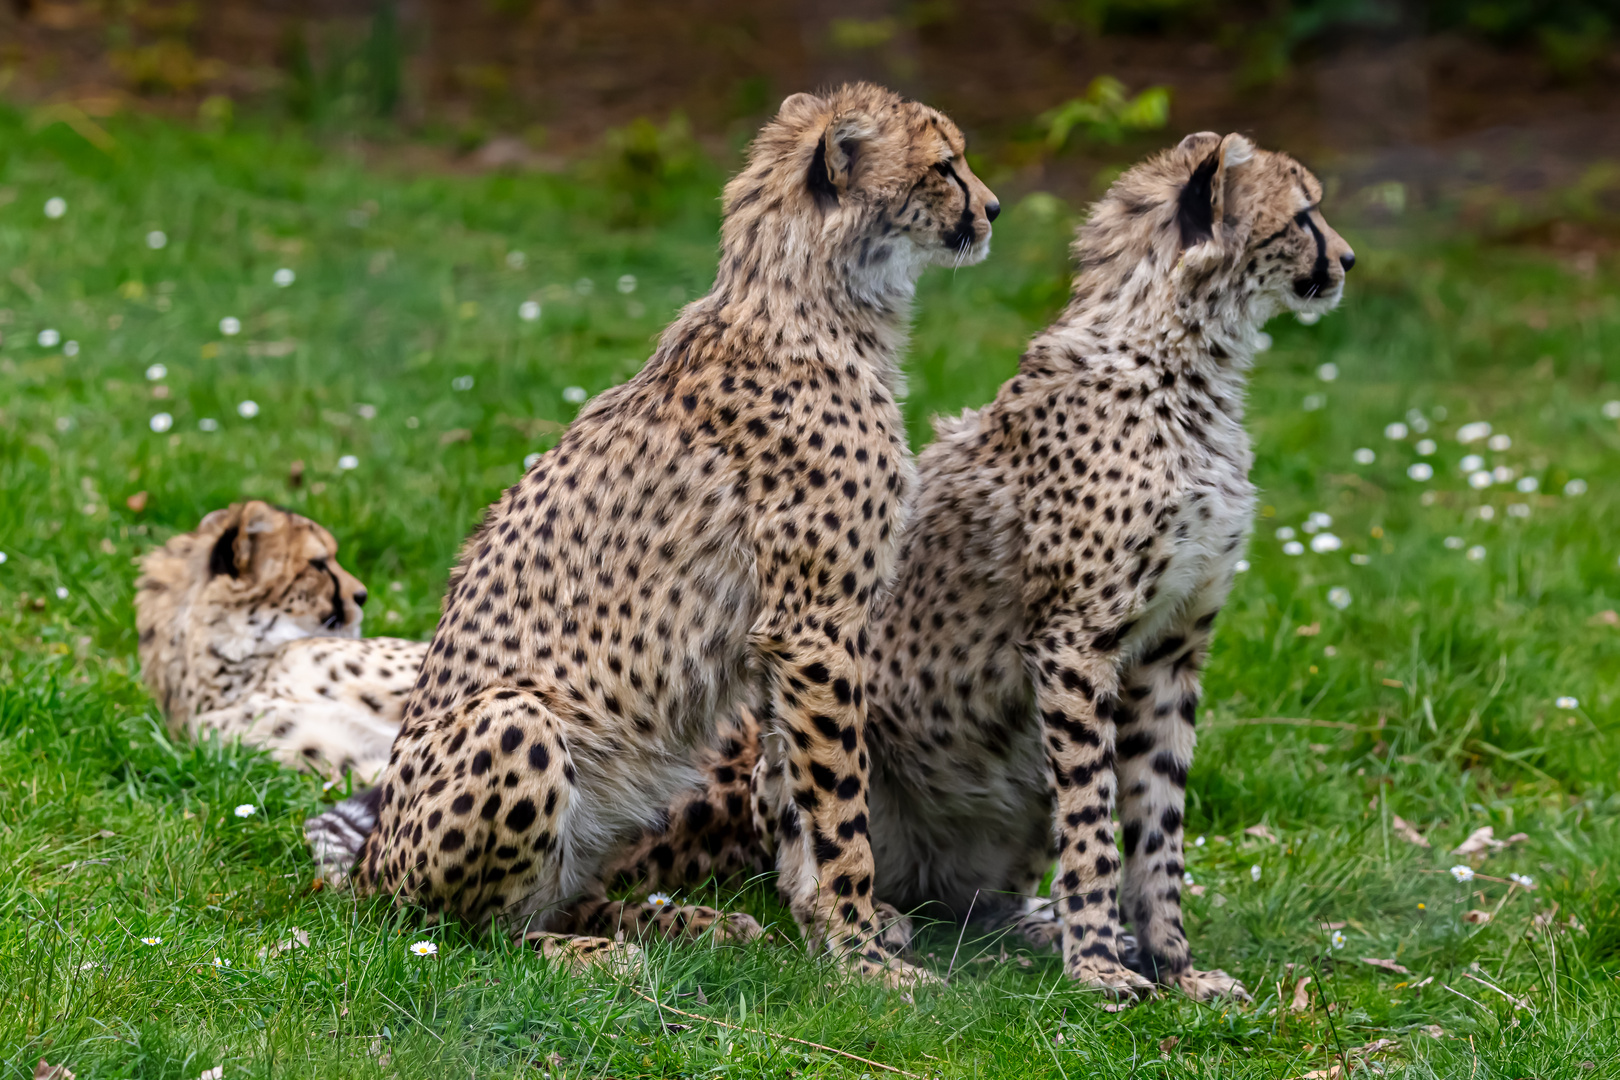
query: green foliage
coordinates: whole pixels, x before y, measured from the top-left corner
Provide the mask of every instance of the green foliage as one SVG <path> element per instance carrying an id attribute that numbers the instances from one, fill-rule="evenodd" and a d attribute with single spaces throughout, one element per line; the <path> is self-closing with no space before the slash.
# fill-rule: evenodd
<path id="1" fill-rule="evenodd" d="M 1168 123 L 1171 92 L 1166 86 L 1150 86 L 1131 98 L 1124 83 L 1106 74 L 1093 80 L 1084 96 L 1073 99 L 1041 115 L 1037 122 L 1046 129 L 1048 146 L 1054 151 L 1062 149 L 1077 128 L 1088 141 L 1117 145 L 1128 135 L 1160 130 Z"/>
<path id="2" fill-rule="evenodd" d="M 1613 521 L 1620 520 L 1620 428 L 1603 403 L 1620 397 L 1620 286 L 1612 260 L 1590 275 L 1551 258 L 1473 245 L 1391 247 L 1353 235 L 1360 257 L 1344 308 L 1313 327 L 1276 319 L 1247 401 L 1263 509 L 1249 559 L 1218 625 L 1189 791 L 1187 922 L 1200 963 L 1230 969 L 1255 990 L 1255 1005 L 1206 1007 L 1172 996 L 1115 1014 L 1063 980 L 1057 961 L 998 936 L 933 927 L 919 951 L 951 984 L 905 998 L 852 982 L 803 952 L 769 886 L 684 892 L 770 921 L 778 938 L 752 947 L 656 946 L 634 984 L 557 970 L 526 951 L 311 886 L 300 822 L 339 794 L 239 747 L 170 740 L 136 674 L 131 559 L 232 498 L 272 498 L 333 527 L 344 562 L 369 584 L 368 633 L 431 634 L 448 567 L 480 513 L 576 412 L 565 387 L 596 393 L 634 373 L 675 311 L 713 279 L 720 175 L 700 159 L 673 174 L 656 231 L 603 228 L 622 198 L 599 178 L 371 174 L 293 133 L 266 134 L 247 121 L 207 134 L 132 116 L 108 124 L 123 156 L 103 169 L 80 168 L 81 136 L 1 111 L 0 333 L 0 833 L 0 1075 L 28 1077 L 41 1056 L 84 1077 L 192 1080 L 221 1064 L 227 1076 L 364 1078 L 682 1076 L 853 1078 L 882 1071 L 781 1037 L 790 1036 L 932 1077 L 1276 1080 L 1327 1068 L 1333 1048 L 1397 1039 L 1380 1066 L 1404 1080 L 1603 1077 L 1620 1055 L 1620 630 L 1603 613 L 1620 607 Z M 1066 298 L 1070 208 L 1043 194 L 1007 206 L 986 265 L 924 276 L 907 363 L 912 444 L 930 439 L 929 417 L 986 402 Z M 1481 825 L 1531 837 L 1492 855 L 1467 887 L 1452 879 L 1450 848 Z M 1315 513 L 1330 513 L 1342 550 L 1288 556 L 1276 531 Z M 1471 451 L 1540 485 L 1471 487 L 1460 465 Z M 1458 425 L 1478 419 L 1513 437 L 1505 450 L 1455 441 Z M 1317 997 L 1305 1013 L 1287 1008 L 1304 973 Z M 1428 850 L 1403 841 L 1395 814 L 1430 838 Z M 60 220 L 40 212 L 52 195 L 68 201 Z M 416 939 L 439 945 L 431 960 L 407 952 Z M 80 350 L 38 344 L 47 327 Z M 1387 439 L 1386 424 L 1429 427 Z M 1279 843 L 1243 833 L 1264 821 Z M 1322 923 L 1344 923 L 1337 950 Z M 1411 976 L 1360 962 L 1391 959 Z"/>
<path id="3" fill-rule="evenodd" d="M 684 114 L 676 111 L 661 128 L 643 116 L 624 126 L 608 131 L 599 150 L 586 167 L 586 175 L 611 197 L 610 223 L 617 227 L 643 226 L 668 219 L 678 208 L 690 182 L 711 167 L 692 137 L 690 126 Z"/>
<path id="4" fill-rule="evenodd" d="M 401 103 L 404 89 L 404 44 L 394 2 L 378 5 L 365 38 L 354 42 L 336 34 L 327 34 L 316 49 L 303 26 L 295 27 L 283 43 L 283 65 L 287 73 L 286 106 L 293 118 L 310 123 L 350 123 L 394 117 Z"/>

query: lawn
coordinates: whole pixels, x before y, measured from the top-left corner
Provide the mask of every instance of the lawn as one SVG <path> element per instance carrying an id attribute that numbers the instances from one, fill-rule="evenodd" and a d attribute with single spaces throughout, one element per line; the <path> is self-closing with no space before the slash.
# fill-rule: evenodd
<path id="1" fill-rule="evenodd" d="M 1207 1006 L 1172 996 L 1114 1013 L 1063 980 L 1057 960 L 1009 941 L 933 927 L 919 947 L 950 985 L 906 997 L 856 983 L 802 951 L 765 881 L 716 898 L 777 924 L 772 944 L 654 948 L 637 978 L 575 977 L 526 952 L 312 886 L 300 822 L 337 794 L 250 751 L 172 742 L 138 676 L 131 604 L 134 556 L 232 499 L 267 497 L 327 523 L 371 593 L 369 632 L 427 637 L 461 536 L 586 397 L 634 373 L 678 305 L 706 291 L 713 269 L 720 170 L 702 165 L 642 180 L 606 160 L 574 177 L 424 175 L 268 128 L 209 133 L 131 117 L 83 134 L 0 109 L 0 901 L 0 1076 L 29 1077 L 40 1057 L 87 1077 L 394 1077 L 599 1076 L 1298 1077 L 1348 1057 L 1388 1076 L 1553 1079 L 1620 1075 L 1620 402 L 1620 269 L 1410 229 L 1345 230 L 1360 256 L 1343 309 L 1312 327 L 1279 319 L 1250 396 L 1263 504 L 1249 561 L 1219 626 L 1190 797 L 1188 926 L 1200 961 L 1240 975 L 1256 1002 Z M 929 416 L 985 401 L 1013 370 L 1023 341 L 1062 305 L 1073 208 L 1037 195 L 1009 207 L 986 265 L 925 277 L 909 361 L 911 435 L 925 443 Z M 1502 844 L 1470 857 L 1451 850 L 1488 825 Z"/>

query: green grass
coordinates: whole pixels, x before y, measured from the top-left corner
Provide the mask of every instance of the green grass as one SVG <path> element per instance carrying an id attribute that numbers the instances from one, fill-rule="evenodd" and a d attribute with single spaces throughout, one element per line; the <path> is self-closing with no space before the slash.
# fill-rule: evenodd
<path id="1" fill-rule="evenodd" d="M 792 947 L 792 930 L 765 883 L 717 898 L 777 923 L 777 941 L 751 948 L 657 947 L 634 983 L 575 978 L 500 942 L 419 927 L 381 903 L 311 891 L 299 824 L 331 794 L 249 751 L 170 743 L 135 667 L 131 558 L 234 498 L 270 497 L 334 527 L 345 562 L 372 586 L 369 631 L 427 636 L 459 539 L 573 410 L 566 387 L 596 392 L 634 372 L 679 304 L 705 291 L 713 269 L 719 172 L 705 171 L 663 196 L 647 227 L 605 229 L 624 193 L 564 178 L 389 176 L 285 133 L 204 135 L 142 119 L 114 124 L 112 153 L 2 110 L 0 117 L 0 719 L 0 1076 L 27 1076 L 42 1055 L 84 1077 L 315 1076 L 881 1076 L 883 1070 L 781 1038 L 792 1035 L 929 1077 L 1294 1077 L 1379 1037 L 1398 1040 L 1381 1067 L 1408 1078 L 1620 1076 L 1620 631 L 1600 614 L 1620 606 L 1620 428 L 1602 406 L 1620 395 L 1620 281 L 1612 264 L 1590 279 L 1533 253 L 1351 234 L 1361 256 L 1344 309 L 1312 328 L 1281 319 L 1254 376 L 1251 413 L 1264 503 L 1251 558 L 1218 632 L 1191 798 L 1190 929 L 1200 960 L 1242 976 L 1257 1004 L 1207 1007 L 1171 997 L 1113 1014 L 1065 983 L 1051 957 L 935 927 L 921 949 L 951 984 L 905 998 L 853 983 Z M 912 435 L 922 445 L 930 415 L 985 401 L 1065 295 L 1069 211 L 1040 198 L 1010 208 L 987 265 L 925 278 L 910 359 Z M 1530 837 L 1491 856 L 1466 888 L 1447 874 L 1451 847 L 1485 824 Z M 1540 480 L 1538 493 L 1470 489 L 1458 461 L 1469 450 Z M 1342 550 L 1288 557 L 1273 533 L 1327 511 Z M 1439 448 L 1429 459 L 1382 429 L 1420 409 Z M 1506 452 L 1457 444 L 1456 427 L 1478 419 L 1513 437 Z M 753 1034 L 669 1015 L 631 989 L 669 1006 L 752 1029 Z M 1535 913 L 1555 909 L 1561 932 L 1526 935 Z M 1395 814 L 1432 838 L 1430 850 L 1403 841 Z M 1534 892 L 1482 879 L 1532 874 Z M 1364 965 L 1360 956 L 1396 960 L 1411 976 Z M 1427 484 L 1406 478 L 1416 460 L 1434 464 Z M 1306 973 L 1311 1007 L 1287 1008 Z M 406 952 L 420 938 L 439 944 L 431 960 Z M 37 344 L 48 327 L 80 351 Z M 68 201 L 60 220 L 41 212 L 52 195 Z M 538 322 L 517 317 L 525 299 L 542 303 Z M 309 946 L 273 952 L 298 927 Z M 1244 834 L 1265 823 L 1278 843 Z"/>

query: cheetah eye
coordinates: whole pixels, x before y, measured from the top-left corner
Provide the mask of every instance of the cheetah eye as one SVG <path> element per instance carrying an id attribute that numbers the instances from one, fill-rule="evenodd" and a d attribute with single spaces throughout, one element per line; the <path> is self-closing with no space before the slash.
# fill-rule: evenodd
<path id="1" fill-rule="evenodd" d="M 951 166 L 951 162 L 947 160 L 938 162 L 933 165 L 933 169 L 941 175 L 948 178 L 954 176 L 954 171 Z"/>
<path id="2" fill-rule="evenodd" d="M 325 557 L 310 560 L 310 566 L 320 571 L 325 572 L 328 568 L 328 563 Z"/>

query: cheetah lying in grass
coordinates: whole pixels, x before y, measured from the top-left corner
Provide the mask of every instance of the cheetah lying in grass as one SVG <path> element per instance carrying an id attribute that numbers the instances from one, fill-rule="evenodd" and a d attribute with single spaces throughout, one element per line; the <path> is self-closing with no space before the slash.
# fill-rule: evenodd
<path id="1" fill-rule="evenodd" d="M 208 514 L 194 532 L 177 535 L 144 557 L 135 602 L 142 675 L 161 705 L 172 731 L 202 737 L 210 733 L 264 747 L 282 764 L 338 777 L 351 771 L 362 784 L 381 774 L 427 645 L 393 638 L 359 638 L 366 588 L 336 561 L 337 543 L 327 530 L 303 516 L 252 500 Z"/>
<path id="2" fill-rule="evenodd" d="M 981 261 L 998 204 L 964 163 L 962 135 L 941 113 L 872 86 L 790 97 L 753 143 L 745 169 L 727 186 L 720 266 L 713 292 L 683 310 L 640 375 L 598 397 L 517 485 L 508 490 L 466 545 L 374 805 L 375 819 L 354 874 L 361 886 L 482 927 L 497 919 L 546 948 L 571 929 L 568 906 L 599 895 L 605 863 L 696 778 L 689 756 L 741 702 L 759 701 L 775 738 L 769 751 L 795 812 L 774 842 L 783 890 L 808 939 L 893 984 L 919 977 L 884 947 L 874 909 L 864 740 L 869 623 L 893 572 L 914 474 L 894 393 L 915 283 L 925 267 Z"/>

